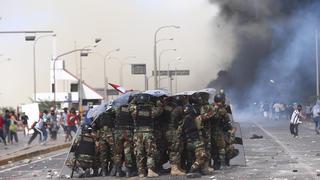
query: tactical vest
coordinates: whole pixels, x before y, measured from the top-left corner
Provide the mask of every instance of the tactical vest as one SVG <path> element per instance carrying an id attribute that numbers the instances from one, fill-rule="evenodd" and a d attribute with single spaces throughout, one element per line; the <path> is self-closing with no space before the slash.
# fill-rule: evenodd
<path id="1" fill-rule="evenodd" d="M 135 121 L 135 126 L 138 127 L 147 127 L 154 128 L 155 124 L 155 120 L 156 119 L 152 118 L 152 106 L 146 106 L 138 105 L 136 114 L 137 113 Z"/>
<path id="2" fill-rule="evenodd" d="M 133 120 L 130 114 L 129 107 L 127 105 L 119 107 L 119 111 L 118 111 L 115 123 L 117 123 L 114 125 L 118 128 L 124 127 L 128 128 L 129 127 L 133 127 L 134 125 Z"/>
<path id="3" fill-rule="evenodd" d="M 76 150 L 75 154 L 76 156 L 81 154 L 82 155 L 96 156 L 95 155 L 95 143 L 94 138 L 88 135 L 80 135 L 80 138 L 78 148 Z"/>
<path id="4" fill-rule="evenodd" d="M 183 125 L 184 131 L 184 136 L 186 139 L 190 139 L 194 140 L 195 139 L 199 139 L 199 132 L 197 127 L 195 123 L 195 117 L 191 115 L 186 115 L 184 119 L 184 127 Z"/>
<path id="5" fill-rule="evenodd" d="M 115 124 L 114 123 L 114 118 L 112 114 L 108 113 L 102 113 L 104 114 L 100 117 L 99 122 L 98 124 L 99 128 L 104 128 L 102 127 L 107 126 L 109 128 L 114 128 Z"/>

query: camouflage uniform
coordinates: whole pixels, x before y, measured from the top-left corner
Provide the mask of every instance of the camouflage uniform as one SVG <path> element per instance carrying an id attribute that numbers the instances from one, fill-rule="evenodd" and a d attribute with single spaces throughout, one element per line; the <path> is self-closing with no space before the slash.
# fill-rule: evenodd
<path id="1" fill-rule="evenodd" d="M 162 108 L 156 105 L 156 103 L 150 101 L 143 103 L 135 102 L 131 104 L 130 108 L 132 111 L 132 116 L 134 120 L 135 125 L 134 132 L 134 146 L 137 163 L 138 170 L 139 176 L 142 176 L 145 172 L 148 168 L 148 173 L 152 171 L 154 174 L 155 168 L 155 158 L 157 151 L 155 136 L 154 132 L 155 128 L 155 123 L 156 117 L 162 114 Z M 143 98 L 151 98 L 145 94 Z"/>
<path id="2" fill-rule="evenodd" d="M 200 173 L 201 168 L 203 167 L 208 158 L 206 152 L 204 143 L 200 140 L 200 133 L 195 117 L 196 119 L 196 114 L 188 113 L 190 114 L 185 115 L 182 122 L 183 122 L 181 126 L 182 133 L 181 134 L 182 139 L 188 144 L 186 145 L 188 154 L 187 153 L 188 159 L 188 163 L 191 167 L 189 171 L 191 173 Z"/>
<path id="3" fill-rule="evenodd" d="M 229 162 L 232 158 L 236 157 L 239 153 L 239 150 L 235 148 L 234 143 L 235 145 L 235 134 L 236 130 L 237 129 L 233 128 L 232 129 L 226 132 L 224 132 L 224 137 L 226 145 L 225 152 L 226 150 L 225 162 L 226 160 L 226 165 L 230 166 Z"/>
<path id="4" fill-rule="evenodd" d="M 78 136 L 74 144 L 72 145 L 71 152 L 74 152 L 74 158 L 67 162 L 67 166 L 71 167 L 74 171 L 80 168 L 88 173 L 83 175 L 89 175 L 90 173 L 90 168 L 94 169 L 92 170 L 97 170 L 98 168 L 98 164 L 96 163 L 97 159 L 96 160 L 95 141 L 95 136 L 91 133 L 83 133 Z"/>
<path id="5" fill-rule="evenodd" d="M 205 93 L 196 93 L 195 96 L 196 101 L 195 99 L 194 105 L 198 112 L 198 116 L 196 118 L 197 125 L 200 133 L 200 142 L 204 144 L 206 156 L 210 158 L 210 151 L 211 147 L 210 142 L 210 126 L 211 120 L 214 114 L 213 107 L 213 106 L 208 103 L 209 94 Z M 203 167 L 202 172 L 204 174 L 209 174 L 211 173 L 209 169 L 208 168 L 209 164 L 209 160 L 208 158 Z"/>
<path id="6" fill-rule="evenodd" d="M 211 123 L 211 137 L 212 153 L 212 157 L 214 160 L 216 166 L 215 169 L 220 167 L 221 164 L 222 168 L 226 165 L 225 163 L 226 149 L 225 132 L 226 132 L 232 129 L 231 123 L 226 109 L 222 106 L 217 104 L 214 104 L 214 116 Z"/>
<path id="7" fill-rule="evenodd" d="M 125 160 L 125 164 L 126 168 L 132 169 L 134 166 L 134 159 L 133 154 L 134 156 L 133 145 L 133 129 L 134 125 L 133 120 L 130 113 L 128 105 L 124 105 L 122 106 L 121 106 L 117 109 L 115 125 L 115 134 L 114 132 L 115 142 L 114 161 L 115 165 L 119 168 L 121 168 L 123 163 L 123 159 Z"/>
<path id="8" fill-rule="evenodd" d="M 94 128 L 97 132 L 98 138 L 97 144 L 97 148 L 99 160 L 100 161 L 103 175 L 106 175 L 107 172 L 110 171 L 113 161 L 113 150 L 114 140 L 113 136 L 114 126 L 115 113 L 114 109 L 109 109 L 109 110 L 98 117 L 93 123 L 94 124 Z"/>

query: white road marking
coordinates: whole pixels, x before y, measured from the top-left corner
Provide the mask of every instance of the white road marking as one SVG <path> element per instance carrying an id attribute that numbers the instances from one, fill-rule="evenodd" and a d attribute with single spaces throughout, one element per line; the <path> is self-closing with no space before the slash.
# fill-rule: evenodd
<path id="1" fill-rule="evenodd" d="M 24 164 L 10 168 L 2 170 L 1 172 L 0 170 L 0 174 L 5 172 L 9 171 L 22 167 L 34 164 L 42 161 L 47 160 L 51 158 L 53 158 L 64 154 L 68 154 L 65 152 L 61 152 L 63 153 L 59 153 L 45 158 L 35 161 L 32 162 L 27 164 Z"/>
<path id="2" fill-rule="evenodd" d="M 251 122 L 253 123 L 258 127 L 266 134 L 270 137 L 279 145 L 287 152 L 290 157 L 297 157 L 293 154 L 295 153 L 292 151 L 280 141 L 277 137 L 273 136 L 270 132 L 265 129 L 259 124 L 255 122 Z M 299 159 L 301 158 L 296 158 L 296 160 L 298 163 L 298 164 L 302 165 L 303 168 L 313 177 L 315 177 L 315 170 L 313 170 L 311 166 L 308 165 L 300 160 Z"/>

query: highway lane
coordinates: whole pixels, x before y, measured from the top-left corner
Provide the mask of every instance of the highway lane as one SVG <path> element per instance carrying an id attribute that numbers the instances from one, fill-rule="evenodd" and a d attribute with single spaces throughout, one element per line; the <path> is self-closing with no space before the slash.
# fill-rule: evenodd
<path id="1" fill-rule="evenodd" d="M 320 179 L 317 175 L 318 167 L 320 170 L 320 136 L 316 135 L 310 126 L 306 123 L 300 127 L 300 138 L 293 138 L 289 132 L 289 125 L 287 121 L 264 121 L 253 117 L 241 122 L 246 158 L 246 166 L 241 166 L 245 163 L 241 156 L 230 162 L 234 165 L 227 170 L 221 171 L 215 171 L 214 176 L 204 176 L 200 179 L 228 179 L 232 180 L 237 179 L 298 179 Z M 39 179 L 52 178 L 56 179 L 66 156 L 65 149 L 64 150 L 49 154 L 40 158 L 35 158 L 29 163 L 17 163 L 0 168 L 0 179 Z M 186 177 L 171 177 L 167 175 L 154 179 L 183 179 Z M 262 135 L 263 139 L 250 139 L 253 134 Z M 100 177 L 86 179 L 102 179 Z M 108 177 L 107 179 L 120 179 Z M 136 176 L 130 179 L 138 179 Z"/>

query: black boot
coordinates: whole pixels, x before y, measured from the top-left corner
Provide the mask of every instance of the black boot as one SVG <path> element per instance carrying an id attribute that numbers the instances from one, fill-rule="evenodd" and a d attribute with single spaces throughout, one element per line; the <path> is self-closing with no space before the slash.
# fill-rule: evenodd
<path id="1" fill-rule="evenodd" d="M 127 178 L 137 176 L 137 172 L 133 169 L 135 168 L 130 167 L 126 167 L 126 172 L 125 170 L 126 176 Z"/>
<path id="2" fill-rule="evenodd" d="M 123 177 L 126 176 L 126 173 L 122 171 L 122 170 L 121 166 L 117 166 L 117 171 L 116 175 L 119 177 Z"/>
<path id="3" fill-rule="evenodd" d="M 104 175 L 104 177 L 107 176 L 108 176 L 108 172 L 107 168 L 102 167 L 101 172 L 103 177 Z"/>
<path id="4" fill-rule="evenodd" d="M 113 165 L 111 171 L 110 172 L 110 176 L 116 176 L 117 172 L 117 166 L 115 165 Z"/>
<path id="5" fill-rule="evenodd" d="M 200 168 L 198 164 L 194 163 L 191 167 L 190 171 L 187 173 L 187 178 L 197 178 L 201 177 Z"/>

